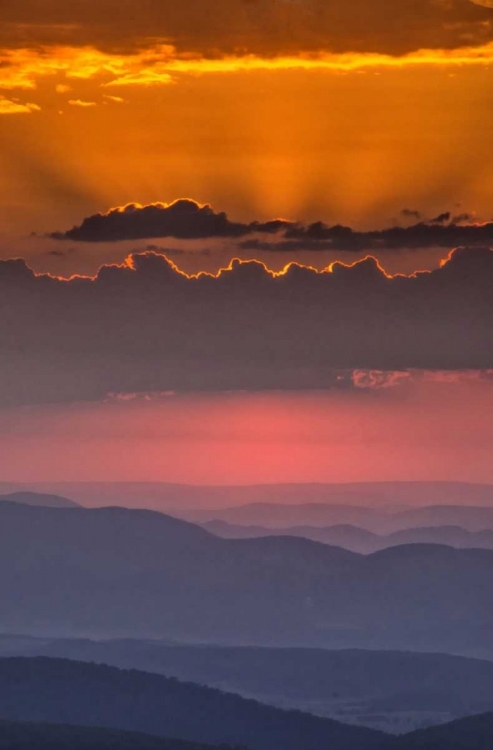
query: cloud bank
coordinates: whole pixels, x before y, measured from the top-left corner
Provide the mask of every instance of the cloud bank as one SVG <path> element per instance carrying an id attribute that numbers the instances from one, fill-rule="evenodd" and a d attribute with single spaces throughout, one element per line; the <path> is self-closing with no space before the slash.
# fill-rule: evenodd
<path id="1" fill-rule="evenodd" d="M 22 103 L 16 100 L 14 101 L 0 95 L 0 115 L 21 114 L 30 114 L 40 110 L 39 106 L 33 103 Z"/>
<path id="2" fill-rule="evenodd" d="M 225 238 L 239 240 L 241 250 L 280 252 L 311 250 L 356 252 L 441 247 L 450 249 L 460 246 L 487 246 L 493 243 L 493 222 L 476 222 L 467 214 L 456 216 L 446 212 L 427 220 L 420 220 L 410 226 L 392 226 L 381 230 L 359 231 L 340 225 L 332 226 L 320 221 L 309 225 L 277 218 L 267 222 L 256 221 L 244 223 L 231 221 L 224 212 L 217 212 L 209 205 L 202 205 L 190 199 L 180 199 L 170 204 L 158 203 L 145 206 L 134 203 L 111 209 L 105 213 L 98 213 L 84 219 L 81 224 L 65 232 L 54 232 L 49 235 L 52 239 L 91 243 L 114 242 L 145 239 L 170 238 L 186 240 Z M 419 212 L 404 209 L 403 218 L 420 219 Z"/>
<path id="3" fill-rule="evenodd" d="M 8 46 L 46 43 L 95 44 L 102 49 L 127 51 L 143 47 L 148 39 L 160 39 L 175 46 L 179 54 L 204 56 L 212 59 L 240 53 L 274 56 L 301 51 L 364 52 L 388 54 L 402 54 L 421 49 L 454 48 L 470 44 L 480 44 L 492 39 L 490 0 L 473 3 L 468 0 L 351 0 L 221 0 L 189 0 L 181 4 L 173 0 L 142 0 L 136 13 L 134 4 L 117 0 L 43 0 L 5 0 L 0 7 L 0 41 Z"/>
<path id="4" fill-rule="evenodd" d="M 258 232 L 272 234 L 290 226 L 289 222 L 278 220 L 265 223 L 255 222 L 244 224 L 230 221 L 225 213 L 216 213 L 210 205 L 201 205 L 189 199 L 180 199 L 170 204 L 158 203 L 145 206 L 134 203 L 112 209 L 106 213 L 99 213 L 85 219 L 80 226 L 76 226 L 67 232 L 56 232 L 51 234 L 51 238 L 87 242 L 108 242 L 171 237 L 181 239 L 201 239 L 222 237 L 229 238 L 240 237 Z"/>
<path id="5" fill-rule="evenodd" d="M 322 272 L 293 264 L 277 275 L 258 262 L 235 262 L 217 275 L 187 276 L 163 256 L 152 252 L 131 256 L 123 266 L 103 266 L 95 279 L 76 277 L 66 282 L 46 275 L 36 276 L 22 260 L 0 261 L 1 314 L 0 319 L 0 404 L 10 404 L 99 399 L 110 393 L 176 392 L 191 390 L 284 389 L 318 389 L 336 386 L 343 370 L 403 371 L 412 368 L 444 371 L 493 368 L 493 251 L 487 248 L 463 249 L 453 251 L 439 270 L 389 278 L 372 257 L 348 267 L 337 262 Z"/>

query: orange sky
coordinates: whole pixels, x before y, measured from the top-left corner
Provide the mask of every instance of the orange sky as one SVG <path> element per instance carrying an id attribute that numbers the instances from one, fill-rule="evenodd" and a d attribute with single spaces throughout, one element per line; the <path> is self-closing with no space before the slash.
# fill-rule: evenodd
<path id="1" fill-rule="evenodd" d="M 245 354 L 242 362 L 226 355 L 223 372 L 234 379 L 257 360 L 270 365 L 272 339 L 262 339 L 262 321 L 269 320 L 289 355 L 274 363 L 275 378 L 282 379 L 287 361 L 300 374 L 308 364 L 298 352 L 310 341 L 309 358 L 317 365 L 317 337 L 335 332 L 345 345 L 346 325 L 353 325 L 356 366 L 373 366 L 372 341 L 385 351 L 385 332 L 392 331 L 396 350 L 402 341 L 392 328 L 393 314 L 378 293 L 381 276 L 372 261 L 355 266 L 316 306 L 302 283 L 307 274 L 295 267 L 283 298 L 284 313 L 263 314 L 255 299 L 267 294 L 266 275 L 255 265 L 227 275 L 228 309 L 223 317 L 212 290 L 207 298 L 223 332 L 200 341 L 201 300 L 174 290 L 171 268 L 152 253 L 164 254 L 188 273 L 226 268 L 233 257 L 257 258 L 276 271 L 293 262 L 321 269 L 338 260 L 350 266 L 370 253 L 391 275 L 437 268 L 447 255 L 450 262 L 439 272 L 402 288 L 419 290 L 417 297 L 394 298 L 406 347 L 425 354 L 423 368 L 441 346 L 448 352 L 446 363 L 476 358 L 470 367 L 489 366 L 489 255 L 479 246 L 493 244 L 493 0 L 110 0 L 4 0 L 0 4 L 0 260 L 21 256 L 28 263 L 1 264 L 2 301 L 1 355 L 5 361 L 3 402 L 33 405 L 0 409 L 0 473 L 4 480 L 121 479 L 228 483 L 394 479 L 459 479 L 492 482 L 491 374 L 462 375 L 447 384 L 432 374 L 399 378 L 361 373 L 350 388 L 321 393 L 249 393 L 152 397 L 145 390 L 169 371 L 189 374 L 187 346 L 205 352 L 214 387 L 222 366 L 217 352 Z M 135 234 L 87 236 L 87 227 L 108 226 L 127 204 L 159 205 L 164 224 L 185 206 L 179 231 L 157 232 L 145 227 Z M 96 275 L 102 265 L 122 263 L 130 253 L 147 251 L 136 259 L 144 268 L 133 276 L 107 267 L 94 285 L 76 280 L 67 285 L 33 277 L 28 268 L 58 276 Z M 96 401 L 124 371 L 123 383 L 144 383 L 139 398 Z M 243 341 L 227 339 L 234 322 L 261 347 L 250 354 Z M 474 236 L 475 253 L 450 254 L 458 238 Z M 318 313 L 325 327 L 303 333 L 304 313 Z M 140 371 L 138 350 L 150 357 L 156 348 L 163 357 Z M 187 232 L 203 215 L 220 230 Z M 317 244 L 309 239 L 335 225 L 335 240 Z M 89 401 L 40 406 L 35 403 L 81 397 Z M 386 230 L 365 246 L 359 234 Z M 177 361 L 162 342 L 160 324 L 166 331 Z M 237 279 L 248 304 L 236 306 Z M 393 227 L 411 229 L 393 244 Z M 124 305 L 129 296 L 144 322 Z M 442 346 L 452 330 L 457 348 Z M 122 340 L 124 363 L 113 343 Z M 281 217 L 285 234 L 271 224 Z M 434 293 L 444 295 L 448 315 Z M 107 326 L 97 327 L 101 309 Z"/>
<path id="2" fill-rule="evenodd" d="M 109 0 L 67 3 L 8 0 L 0 10 L 0 144 L 0 258 L 22 253 L 39 270 L 90 272 L 103 261 L 123 259 L 130 248 L 85 248 L 69 262 L 51 253 L 51 242 L 29 236 L 70 227 L 90 214 L 133 201 L 143 204 L 186 197 L 209 203 L 239 221 L 264 220 L 279 216 L 295 220 L 350 224 L 356 228 L 376 228 L 397 222 L 405 207 L 430 217 L 445 211 L 467 212 L 482 220 L 490 220 L 493 201 L 493 155 L 490 118 L 493 102 L 493 12 L 486 2 L 427 0 L 376 3 L 309 0 L 298 2 L 255 0 L 165 2 L 145 1 L 136 19 L 125 5 Z M 390 270 L 408 270 L 423 263 L 406 258 L 394 263 Z M 422 256 L 426 267 L 438 263 L 437 252 Z M 221 263 L 236 252 L 229 245 L 222 248 Z"/>

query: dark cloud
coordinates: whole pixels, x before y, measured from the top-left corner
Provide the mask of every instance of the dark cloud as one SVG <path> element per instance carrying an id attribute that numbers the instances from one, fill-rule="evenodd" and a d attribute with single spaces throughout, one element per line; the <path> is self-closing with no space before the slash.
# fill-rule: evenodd
<path id="1" fill-rule="evenodd" d="M 473 223 L 475 218 L 472 214 L 468 213 L 464 213 L 453 216 L 452 223 L 458 224 L 463 223 L 469 224 L 467 223 Z"/>
<path id="2" fill-rule="evenodd" d="M 485 248 L 455 250 L 439 270 L 389 278 L 371 257 L 350 267 L 339 264 L 322 273 L 294 264 L 282 275 L 271 274 L 260 262 L 235 262 L 219 275 L 188 278 L 162 256 L 154 253 L 136 254 L 123 266 L 104 266 L 95 279 L 74 278 L 67 282 L 48 276 L 36 276 L 22 260 L 0 262 L 0 400 L 2 404 L 96 399 L 112 393 L 283 388 L 323 388 L 334 384 L 334 371 L 349 369 L 398 371 L 410 368 L 447 370 L 493 368 L 493 251 Z"/>
<path id="3" fill-rule="evenodd" d="M 66 259 L 72 255 L 77 252 L 77 248 L 74 247 L 66 249 L 53 249 L 46 251 L 46 255 L 55 258 L 62 259 Z"/>
<path id="4" fill-rule="evenodd" d="M 451 221 L 451 214 L 450 212 L 446 212 L 440 214 L 429 221 L 430 224 L 445 224 Z"/>
<path id="5" fill-rule="evenodd" d="M 51 238 L 87 242 L 109 242 L 155 238 L 171 237 L 181 239 L 200 239 L 218 237 L 234 238 L 257 232 L 272 234 L 289 225 L 285 222 L 279 221 L 245 224 L 230 221 L 225 213 L 217 213 L 208 205 L 200 205 L 192 200 L 182 199 L 170 204 L 154 204 L 143 206 L 132 204 L 88 217 L 81 224 L 66 232 L 56 232 L 51 234 Z"/>
<path id="6" fill-rule="evenodd" d="M 481 247 L 493 244 L 493 222 L 465 224 L 457 223 L 464 217 L 459 217 L 450 223 L 444 223 L 450 220 L 450 214 L 443 214 L 431 220 L 405 227 L 395 226 L 379 230 L 359 232 L 344 226 L 330 226 L 320 221 L 308 226 L 292 225 L 283 232 L 280 238 L 266 240 L 255 238 L 246 239 L 240 242 L 241 249 L 252 251 L 293 252 L 316 251 L 374 252 L 385 250 L 397 251 L 430 248 L 434 247 L 451 249 L 458 246 Z"/>
<path id="7" fill-rule="evenodd" d="M 211 255 L 211 251 L 210 248 L 201 248 L 200 250 L 183 248 L 176 248 L 162 247 L 155 245 L 148 245 L 145 251 L 159 254 L 168 257 L 182 257 L 191 254 L 195 256 L 202 256 L 207 257 Z"/>
<path id="8" fill-rule="evenodd" d="M 239 241 L 239 248 L 248 251 L 273 251 L 296 252 L 306 250 L 365 252 L 440 247 L 451 249 L 458 246 L 487 246 L 493 244 L 493 223 L 464 223 L 473 219 L 466 213 L 453 219 L 450 212 L 445 212 L 431 219 L 406 226 L 393 226 L 379 230 L 361 232 L 345 226 L 316 222 L 309 225 L 277 219 L 266 222 L 257 221 L 242 223 L 231 221 L 225 213 L 215 211 L 210 205 L 200 205 L 192 200 L 182 199 L 170 204 L 154 204 L 146 206 L 132 204 L 88 217 L 79 225 L 65 232 L 55 232 L 50 235 L 52 239 L 85 242 L 113 242 L 157 238 L 173 238 L 182 240 L 227 238 Z M 419 216 L 419 212 L 405 209 L 401 214 L 407 218 Z M 257 235 L 270 235 L 267 239 Z"/>
<path id="9" fill-rule="evenodd" d="M 400 215 L 407 219 L 412 219 L 418 221 L 422 218 L 422 217 L 421 213 L 417 210 L 407 208 L 403 208 Z"/>
<path id="10" fill-rule="evenodd" d="M 100 47 L 124 52 L 140 47 L 148 40 L 163 40 L 176 46 L 179 52 L 214 57 L 245 52 L 266 55 L 289 54 L 299 51 L 371 52 L 400 54 L 424 48 L 450 48 L 489 41 L 492 37 L 492 9 L 465 0 L 268 0 L 190 0 L 180 3 L 175 0 L 140 0 L 137 11 L 135 3 L 117 0 L 5 0 L 0 5 L 0 40 L 8 46 L 50 43 L 96 44 Z"/>
<path id="11" fill-rule="evenodd" d="M 284 234 L 285 239 L 313 243 L 319 242 L 335 249 L 355 250 L 419 248 L 435 247 L 478 246 L 490 245 L 493 241 L 493 223 L 476 223 L 467 225 L 451 223 L 444 223 L 450 215 L 444 214 L 428 222 L 421 222 L 408 227 L 395 226 L 379 230 L 360 232 L 344 226 L 329 226 L 322 222 L 314 223 L 308 226 L 291 226 Z"/>

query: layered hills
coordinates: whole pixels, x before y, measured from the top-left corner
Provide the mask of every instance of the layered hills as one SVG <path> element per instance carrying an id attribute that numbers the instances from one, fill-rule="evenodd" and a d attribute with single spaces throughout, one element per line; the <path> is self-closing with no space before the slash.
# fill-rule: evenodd
<path id="1" fill-rule="evenodd" d="M 116 508 L 96 509 L 30 507 L 6 502 L 0 504 L 1 631 L 51 635 L 158 637 L 184 641 L 245 645 L 308 646 L 429 650 L 485 655 L 493 651 L 491 624 L 493 617 L 493 551 L 474 549 L 459 550 L 437 545 L 408 545 L 395 547 L 366 556 L 305 539 L 281 537 L 235 540 L 219 538 L 197 526 L 159 513 Z"/>

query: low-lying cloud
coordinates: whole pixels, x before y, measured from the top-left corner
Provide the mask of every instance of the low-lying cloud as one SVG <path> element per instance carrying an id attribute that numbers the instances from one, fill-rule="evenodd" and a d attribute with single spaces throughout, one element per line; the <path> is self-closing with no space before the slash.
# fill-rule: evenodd
<path id="1" fill-rule="evenodd" d="M 338 262 L 322 272 L 295 264 L 276 275 L 259 262 L 236 262 L 217 275 L 187 276 L 163 256 L 152 252 L 132 255 L 124 265 L 103 266 L 95 279 L 75 277 L 67 282 L 47 275 L 35 275 L 22 260 L 0 262 L 1 315 L 0 320 L 0 404 L 99 399 L 110 393 L 123 393 L 284 389 L 323 389 L 337 385 L 340 370 L 404 371 L 411 368 L 447 371 L 466 369 L 480 370 L 493 368 L 493 251 L 487 248 L 456 249 L 438 270 L 390 278 L 372 257 L 348 267 Z"/>

